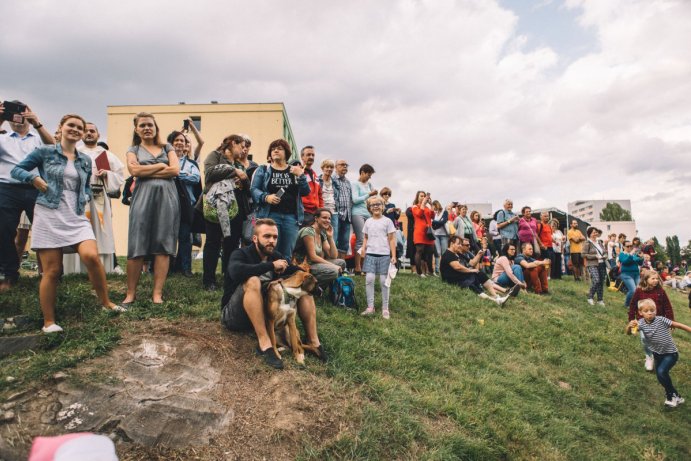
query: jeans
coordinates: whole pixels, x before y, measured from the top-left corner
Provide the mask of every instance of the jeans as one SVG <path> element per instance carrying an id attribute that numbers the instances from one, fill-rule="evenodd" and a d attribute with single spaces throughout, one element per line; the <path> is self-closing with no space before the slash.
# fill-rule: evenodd
<path id="1" fill-rule="evenodd" d="M 19 223 L 22 211 L 24 211 L 29 219 L 33 221 L 33 211 L 38 192 L 33 186 L 22 184 L 12 184 L 0 183 L 0 278 L 4 277 L 8 282 L 16 282 L 19 276 L 19 259 L 15 245 L 16 230 Z"/>
<path id="2" fill-rule="evenodd" d="M 665 389 L 667 401 L 671 399 L 673 395 L 678 395 L 677 391 L 674 387 L 669 373 L 671 369 L 676 363 L 679 357 L 678 353 L 661 354 L 653 353 L 654 358 L 655 370 L 659 382 Z"/>
<path id="3" fill-rule="evenodd" d="M 276 247 L 276 251 L 283 258 L 290 262 L 292 258 L 292 253 L 295 246 L 299 229 L 297 218 L 294 214 L 287 214 L 275 212 L 270 212 L 268 218 L 272 219 L 276 222 L 278 229 L 278 239 Z"/>
<path id="4" fill-rule="evenodd" d="M 336 243 L 338 251 L 342 253 L 347 254 L 349 249 L 351 232 L 351 224 L 349 220 L 339 218 L 337 229 L 338 233 L 334 232 L 337 237 L 336 239 Z"/>
<path id="5" fill-rule="evenodd" d="M 625 307 L 629 307 L 632 298 L 636 288 L 640 280 L 640 273 L 633 274 L 621 272 L 620 276 L 620 280 L 623 282 L 627 289 L 627 292 L 624 304 Z"/>
<path id="6" fill-rule="evenodd" d="M 562 273 L 562 253 L 553 252 L 553 257 L 551 267 L 551 279 L 561 279 Z"/>
<path id="7" fill-rule="evenodd" d="M 505 272 L 499 275 L 499 276 L 495 282 L 499 285 L 505 288 L 512 287 L 514 283 Z M 513 273 L 518 280 L 525 283 L 525 279 L 523 273 L 522 267 L 517 264 L 513 264 L 512 269 Z"/>
<path id="8" fill-rule="evenodd" d="M 435 259 L 435 273 L 440 273 L 440 263 L 441 257 L 448 248 L 448 244 L 449 238 L 447 235 L 435 235 L 435 245 L 436 251 L 438 256 Z"/>
<path id="9" fill-rule="evenodd" d="M 191 227 L 189 223 L 185 223 L 181 221 L 180 224 L 178 238 L 178 250 L 173 269 L 175 271 L 184 273 L 191 272 L 191 264 L 192 242 Z"/>
<path id="10" fill-rule="evenodd" d="M 334 212 L 331 217 L 331 224 L 333 231 L 334 240 L 337 244 L 338 231 L 339 225 L 339 219 L 338 214 Z"/>

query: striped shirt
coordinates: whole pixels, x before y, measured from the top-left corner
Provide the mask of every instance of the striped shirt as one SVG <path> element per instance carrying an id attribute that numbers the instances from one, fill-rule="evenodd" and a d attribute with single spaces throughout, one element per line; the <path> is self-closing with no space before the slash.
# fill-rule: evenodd
<path id="1" fill-rule="evenodd" d="M 647 323 L 644 318 L 639 319 L 639 329 L 642 333 L 646 344 L 651 351 L 658 354 L 669 354 L 679 352 L 672 339 L 671 332 L 672 321 L 666 317 L 656 316 L 651 323 Z"/>
<path id="2" fill-rule="evenodd" d="M 337 180 L 340 187 L 340 191 L 338 203 L 336 203 L 336 211 L 338 212 L 340 220 L 350 222 L 353 203 L 352 202 L 352 195 L 351 184 L 345 176 L 340 176 L 336 175 L 332 177 L 336 182 Z"/>

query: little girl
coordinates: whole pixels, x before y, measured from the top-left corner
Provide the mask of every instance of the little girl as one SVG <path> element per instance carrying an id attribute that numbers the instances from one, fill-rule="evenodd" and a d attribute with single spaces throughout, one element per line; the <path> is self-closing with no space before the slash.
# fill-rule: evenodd
<path id="1" fill-rule="evenodd" d="M 674 313 L 669 299 L 665 291 L 661 286 L 658 274 L 654 271 L 645 271 L 641 273 L 640 285 L 636 288 L 630 303 L 628 317 L 629 321 L 641 319 L 640 315 L 636 315 L 638 311 L 639 302 L 645 299 L 651 299 L 657 307 L 657 315 L 668 318 L 669 320 L 674 321 Z M 653 371 L 653 367 L 654 361 L 652 352 L 646 346 L 642 333 L 641 334 L 641 339 L 646 357 L 645 362 L 645 369 L 648 371 Z"/>
<path id="2" fill-rule="evenodd" d="M 646 298 L 638 302 L 638 313 L 641 318 L 637 321 L 632 319 L 628 324 L 626 330 L 627 334 L 631 334 L 633 329 L 638 328 L 646 345 L 653 353 L 655 368 L 658 380 L 665 389 L 666 396 L 665 405 L 674 408 L 685 401 L 674 387 L 669 372 L 679 358 L 678 350 L 673 341 L 670 330 L 676 328 L 691 332 L 691 327 L 657 315 L 658 308 L 652 299 Z"/>
<path id="3" fill-rule="evenodd" d="M 384 319 L 389 319 L 389 288 L 384 283 L 391 264 L 396 264 L 396 247 L 395 228 L 392 221 L 383 215 L 384 207 L 384 200 L 379 197 L 371 197 L 367 202 L 367 207 L 372 216 L 365 223 L 363 230 L 364 237 L 361 251 L 364 258 L 363 270 L 366 274 L 366 287 L 367 309 L 361 313 L 365 316 L 375 314 L 374 303 L 375 276 L 379 275 L 382 294 L 382 315 Z"/>

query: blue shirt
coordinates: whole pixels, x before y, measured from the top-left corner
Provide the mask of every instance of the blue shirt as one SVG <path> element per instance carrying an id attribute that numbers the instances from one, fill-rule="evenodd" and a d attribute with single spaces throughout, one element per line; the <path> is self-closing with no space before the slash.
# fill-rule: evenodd
<path id="1" fill-rule="evenodd" d="M 193 162 L 188 160 L 187 157 L 183 157 L 180 161 L 180 173 L 178 177 L 186 187 L 192 204 L 196 203 L 195 190 L 195 185 L 200 183 L 201 178 L 199 169 L 197 167 Z"/>
<path id="2" fill-rule="evenodd" d="M 29 154 L 37 148 L 43 146 L 43 143 L 38 135 L 30 131 L 23 137 L 16 132 L 0 135 L 0 183 L 12 183 L 17 184 L 21 182 L 11 177 L 11 170 L 18 164 Z"/>
<path id="3" fill-rule="evenodd" d="M 518 224 L 514 222 L 499 229 L 501 237 L 514 240 L 518 239 Z M 497 225 L 507 221 L 516 216 L 513 212 L 503 209 L 498 212 L 497 217 Z"/>

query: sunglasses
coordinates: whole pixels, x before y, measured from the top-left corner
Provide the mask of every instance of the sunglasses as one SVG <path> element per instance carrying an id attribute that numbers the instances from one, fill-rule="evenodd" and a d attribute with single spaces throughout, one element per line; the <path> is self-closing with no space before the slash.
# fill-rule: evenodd
<path id="1" fill-rule="evenodd" d="M 383 193 L 379 195 L 383 196 L 389 196 L 392 194 L 388 193 Z"/>

